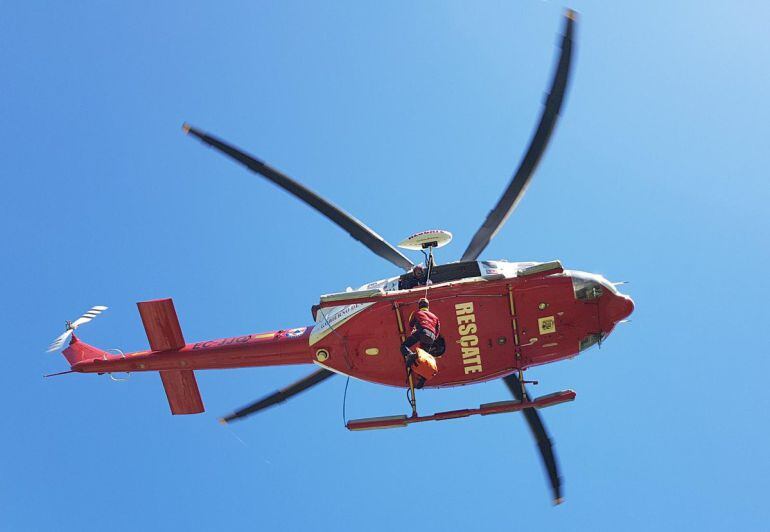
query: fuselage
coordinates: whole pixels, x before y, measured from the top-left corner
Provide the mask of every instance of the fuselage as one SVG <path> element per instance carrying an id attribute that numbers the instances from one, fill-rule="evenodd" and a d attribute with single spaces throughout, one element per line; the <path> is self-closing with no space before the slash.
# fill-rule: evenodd
<path id="1" fill-rule="evenodd" d="M 598 275 L 562 269 L 560 263 L 519 263 L 500 261 L 473 262 L 439 265 L 431 275 L 432 283 L 412 283 L 408 274 L 367 284 L 356 290 L 322 296 L 315 309 L 315 325 L 221 339 L 179 344 L 180 348 L 144 351 L 112 356 L 73 337 L 73 342 L 64 353 L 75 371 L 92 373 L 213 369 L 313 363 L 337 372 L 371 382 L 395 386 L 406 386 L 406 374 L 400 344 L 409 332 L 409 319 L 420 297 L 429 297 L 432 312 L 441 320 L 441 334 L 447 348 L 438 359 L 438 374 L 426 382 L 425 387 L 462 385 L 494 379 L 533 366 L 570 358 L 605 339 L 617 324 L 634 311 L 631 299 L 619 293 L 613 284 Z"/>
<path id="2" fill-rule="evenodd" d="M 431 311 L 439 317 L 446 350 L 437 360 L 439 373 L 426 383 L 427 387 L 461 385 L 497 378 L 529 367 L 574 357 L 582 351 L 604 340 L 617 324 L 633 312 L 633 302 L 602 276 L 579 271 L 563 270 L 559 263 L 515 263 L 503 261 L 478 262 L 478 274 L 402 290 L 404 276 L 369 283 L 356 291 L 324 296 L 308 341 L 316 363 L 335 371 L 370 381 L 397 386 L 406 386 L 404 364 L 398 348 L 408 331 L 409 318 L 421 296 L 429 298 Z M 460 273 L 473 269 L 471 264 L 455 263 L 446 267 Z"/>

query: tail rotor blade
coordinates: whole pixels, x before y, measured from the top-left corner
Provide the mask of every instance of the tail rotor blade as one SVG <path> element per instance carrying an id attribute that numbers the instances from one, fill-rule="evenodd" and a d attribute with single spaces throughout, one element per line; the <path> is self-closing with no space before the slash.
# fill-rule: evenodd
<path id="1" fill-rule="evenodd" d="M 104 311 L 109 308 L 105 306 L 97 305 L 90 309 L 73 322 L 67 322 L 67 326 L 65 332 L 55 339 L 47 348 L 47 352 L 59 351 L 66 341 L 73 333 L 73 331 L 82 325 L 89 322 Z"/>
<path id="2" fill-rule="evenodd" d="M 535 408 L 524 408 L 522 412 L 530 429 L 536 440 L 544 466 L 548 475 L 552 491 L 554 504 L 559 504 L 563 501 L 561 489 L 561 479 L 559 472 L 557 461 L 553 452 L 552 443 L 538 412 Z M 529 394 L 520 381 L 518 376 L 514 374 L 503 378 L 505 383 L 517 401 L 530 400 Z"/>
<path id="3" fill-rule="evenodd" d="M 73 329 L 68 329 L 53 341 L 47 348 L 46 352 L 54 352 L 59 351 L 66 341 L 73 333 Z"/>
<path id="4" fill-rule="evenodd" d="M 108 307 L 99 305 L 93 307 L 72 323 L 71 326 L 74 329 L 81 325 L 89 322 L 104 311 L 108 309 Z"/>
<path id="5" fill-rule="evenodd" d="M 233 413 L 220 419 L 221 423 L 227 423 L 234 420 L 243 418 L 269 407 L 282 402 L 296 395 L 334 375 L 334 372 L 326 369 L 321 369 L 290 385 L 240 409 Z"/>

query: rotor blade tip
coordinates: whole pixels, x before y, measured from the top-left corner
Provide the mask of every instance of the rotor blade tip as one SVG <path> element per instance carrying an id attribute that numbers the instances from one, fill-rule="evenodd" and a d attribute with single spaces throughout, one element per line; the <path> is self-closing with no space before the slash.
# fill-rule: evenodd
<path id="1" fill-rule="evenodd" d="M 228 423 L 227 419 L 225 418 L 219 418 L 218 421 L 221 425 L 227 425 Z"/>
<path id="2" fill-rule="evenodd" d="M 554 506 L 562 504 L 564 502 L 564 498 L 560 497 L 559 498 L 555 498 L 553 501 Z"/>
<path id="3" fill-rule="evenodd" d="M 575 21 L 577 20 L 578 14 L 574 9 L 568 8 L 566 11 L 565 16 L 569 19 Z"/>
<path id="4" fill-rule="evenodd" d="M 182 126 L 182 129 L 185 134 L 187 134 L 190 132 L 191 126 L 186 122 L 184 122 Z"/>

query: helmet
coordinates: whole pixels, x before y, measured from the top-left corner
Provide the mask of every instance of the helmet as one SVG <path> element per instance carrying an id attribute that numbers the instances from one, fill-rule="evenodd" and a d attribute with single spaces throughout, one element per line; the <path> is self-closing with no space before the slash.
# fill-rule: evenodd
<path id="1" fill-rule="evenodd" d="M 418 308 L 422 309 L 423 308 L 429 308 L 429 302 L 427 298 L 420 298 L 420 300 L 418 302 Z"/>

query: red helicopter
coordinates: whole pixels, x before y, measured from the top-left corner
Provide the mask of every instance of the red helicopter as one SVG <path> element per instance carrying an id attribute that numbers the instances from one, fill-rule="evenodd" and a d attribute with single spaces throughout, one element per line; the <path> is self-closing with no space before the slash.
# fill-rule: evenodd
<path id="1" fill-rule="evenodd" d="M 559 261 L 539 262 L 478 261 L 480 255 L 520 201 L 554 130 L 566 91 L 572 59 L 575 12 L 566 11 L 560 56 L 537 128 L 511 182 L 458 261 L 437 266 L 432 251 L 450 242 L 451 234 L 437 230 L 420 232 L 401 243 L 403 248 L 423 250 L 425 267 L 418 266 L 360 221 L 281 172 L 224 141 L 185 124 L 183 130 L 246 166 L 318 210 L 379 256 L 406 271 L 401 275 L 367 284 L 357 290 L 324 295 L 312 309 L 315 325 L 192 343 L 186 343 L 171 299 L 138 302 L 138 309 L 151 347 L 147 351 L 113 354 L 84 343 L 72 333 L 107 308 L 95 306 L 76 321 L 67 323 L 65 332 L 48 347 L 55 352 L 71 337 L 63 353 L 72 367 L 68 372 L 107 374 L 127 372 L 159 371 L 172 414 L 193 414 L 205 411 L 193 371 L 197 370 L 314 363 L 319 368 L 305 378 L 223 418 L 223 423 L 239 419 L 290 398 L 337 373 L 375 383 L 407 388 L 412 414 L 347 421 L 350 430 L 402 427 L 417 422 L 521 411 L 535 437 L 552 487 L 554 503 L 562 502 L 561 482 L 550 439 L 536 410 L 575 399 L 575 391 L 567 390 L 532 399 L 527 391 L 523 372 L 530 367 L 571 358 L 595 344 L 600 344 L 634 309 L 632 300 L 619 292 L 615 285 L 600 275 L 564 269 Z M 427 355 L 435 361 L 437 372 L 423 383 L 425 388 L 467 385 L 502 378 L 514 398 L 473 408 L 419 416 L 412 369 L 406 367 L 399 348 L 408 334 L 409 316 L 422 296 L 429 298 L 431 311 L 442 319 L 441 335 Z"/>

